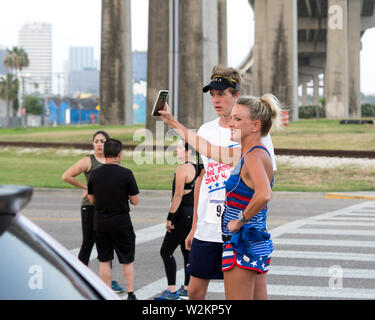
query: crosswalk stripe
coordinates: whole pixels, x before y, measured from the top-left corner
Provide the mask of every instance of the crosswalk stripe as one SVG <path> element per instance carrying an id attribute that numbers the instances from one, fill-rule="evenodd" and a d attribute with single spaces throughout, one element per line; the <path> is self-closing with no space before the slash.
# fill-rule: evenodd
<path id="1" fill-rule="evenodd" d="M 314 225 L 331 226 L 344 226 L 357 227 L 355 226 L 364 227 L 370 227 L 375 226 L 375 222 L 371 222 L 367 221 L 368 222 L 347 221 L 315 221 L 308 224 Z"/>
<path id="2" fill-rule="evenodd" d="M 366 213 L 361 213 L 345 212 L 347 213 L 343 213 L 339 215 L 345 216 L 349 216 L 358 217 L 360 220 L 363 217 L 373 217 L 375 216 L 375 212 L 374 214 Z"/>
<path id="3" fill-rule="evenodd" d="M 318 229 L 310 228 L 312 229 L 302 228 L 298 228 L 300 229 L 289 230 L 291 231 L 285 233 L 300 234 L 309 234 L 330 235 L 347 235 L 368 236 L 375 236 L 375 230 L 357 230 L 359 229 L 353 230 L 332 229 Z"/>
<path id="4" fill-rule="evenodd" d="M 340 288 L 335 289 L 327 287 L 305 286 L 272 285 L 267 285 L 267 291 L 269 296 L 282 296 L 305 297 L 332 298 L 355 299 L 375 299 L 375 289 L 351 288 Z M 209 291 L 215 293 L 223 293 L 223 283 L 212 282 L 209 286 Z"/>
<path id="5" fill-rule="evenodd" d="M 322 246 L 345 247 L 360 247 L 375 248 L 375 241 L 363 241 L 345 240 L 341 240 L 315 239 L 305 239 L 307 238 L 299 239 L 277 238 L 274 241 L 274 245 L 291 245 L 314 246 Z"/>
<path id="6" fill-rule="evenodd" d="M 368 218 L 350 217 L 329 217 L 327 218 L 321 218 L 320 222 L 321 221 L 325 221 L 329 222 L 326 220 L 343 221 L 368 221 L 372 222 L 373 220 L 375 223 L 375 218 Z"/>
<path id="7" fill-rule="evenodd" d="M 342 260 L 365 261 L 375 261 L 375 254 L 362 254 L 358 253 L 336 252 L 330 252 L 310 251 L 306 251 L 284 250 L 276 250 L 271 254 L 272 258 L 285 258 L 308 259 L 319 259 L 338 260 Z"/>
<path id="8" fill-rule="evenodd" d="M 304 267 L 288 266 L 272 265 L 268 274 L 271 275 L 296 276 L 313 277 L 332 277 L 332 272 L 330 272 L 331 268 L 313 267 Z M 342 268 L 341 270 L 343 273 L 343 278 L 364 279 L 375 279 L 375 270 L 367 269 Z"/>

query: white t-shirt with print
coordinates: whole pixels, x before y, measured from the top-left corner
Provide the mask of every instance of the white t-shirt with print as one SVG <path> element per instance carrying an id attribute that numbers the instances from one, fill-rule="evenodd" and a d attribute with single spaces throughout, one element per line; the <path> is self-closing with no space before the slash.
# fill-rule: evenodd
<path id="1" fill-rule="evenodd" d="M 233 168 L 229 165 L 220 163 L 201 155 L 201 156 L 206 173 L 203 177 L 200 189 L 197 215 L 198 213 L 197 228 L 194 237 L 199 240 L 213 242 L 222 242 L 220 225 L 225 197 L 225 182 L 229 177 Z M 219 118 L 203 124 L 198 131 L 198 135 L 204 138 L 213 145 L 228 147 L 240 147 L 239 144 L 230 140 L 230 129 L 219 126 Z M 269 134 L 266 137 L 262 138 L 262 142 L 271 154 L 274 170 L 276 170 L 276 165 L 272 141 Z"/>

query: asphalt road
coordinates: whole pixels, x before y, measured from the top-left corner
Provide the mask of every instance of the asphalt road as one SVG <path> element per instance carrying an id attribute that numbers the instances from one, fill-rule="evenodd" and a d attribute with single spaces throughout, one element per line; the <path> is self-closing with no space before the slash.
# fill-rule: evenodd
<path id="1" fill-rule="evenodd" d="M 375 299 L 375 201 L 356 199 L 326 199 L 324 193 L 304 193 L 274 192 L 269 207 L 269 216 L 268 225 L 275 247 L 268 277 L 269 299 Z M 131 216 L 137 236 L 135 268 L 135 289 L 139 299 L 151 299 L 166 288 L 167 283 L 161 258 L 159 252 L 165 231 L 164 225 L 170 202 L 170 191 L 141 191 L 139 205 L 132 208 Z M 81 241 L 80 202 L 81 192 L 77 190 L 52 190 L 36 189 L 31 203 L 21 212 L 55 238 L 74 254 L 78 253 Z M 223 282 L 214 280 L 210 285 L 207 299 L 224 300 Z M 116 257 L 113 264 L 113 278 L 126 288 L 121 266 Z M 182 256 L 178 248 L 175 253 L 178 267 L 177 285 L 181 286 L 183 277 L 182 266 Z M 98 275 L 99 266 L 94 249 L 90 266 Z"/>

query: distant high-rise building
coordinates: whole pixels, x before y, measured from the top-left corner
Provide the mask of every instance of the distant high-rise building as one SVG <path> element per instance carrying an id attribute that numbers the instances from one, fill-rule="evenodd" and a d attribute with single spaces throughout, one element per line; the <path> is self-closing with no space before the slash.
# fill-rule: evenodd
<path id="1" fill-rule="evenodd" d="M 133 52 L 133 76 L 134 82 L 138 83 L 142 81 L 146 81 L 147 79 L 147 52 L 140 52 L 137 51 Z"/>
<path id="2" fill-rule="evenodd" d="M 23 81 L 22 85 L 26 92 L 29 92 L 37 87 L 39 92 L 43 94 L 47 93 L 48 94 L 52 92 L 52 25 L 47 23 L 39 22 L 27 23 L 22 26 L 19 32 L 19 37 L 18 46 L 22 48 L 27 52 L 29 60 L 29 67 L 22 69 L 21 77 L 23 77 L 22 81 Z"/>
<path id="3" fill-rule="evenodd" d="M 6 53 L 6 48 L 0 45 L 0 76 L 6 74 L 6 69 L 3 63 L 3 60 Z"/>
<path id="4" fill-rule="evenodd" d="M 97 63 L 94 58 L 94 47 L 69 47 L 69 59 L 66 64 L 65 72 L 66 74 L 65 93 L 72 95 L 75 95 L 81 93 L 91 93 L 97 95 L 99 94 L 99 76 L 100 74 L 96 67 Z"/>
<path id="5" fill-rule="evenodd" d="M 95 66 L 94 53 L 94 47 L 70 47 L 69 50 L 69 65 L 70 71 L 81 71 L 85 69 L 93 69 L 97 66 Z"/>

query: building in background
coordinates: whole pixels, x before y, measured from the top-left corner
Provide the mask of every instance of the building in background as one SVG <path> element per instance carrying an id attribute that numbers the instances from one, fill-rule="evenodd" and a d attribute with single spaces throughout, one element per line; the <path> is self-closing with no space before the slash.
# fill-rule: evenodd
<path id="1" fill-rule="evenodd" d="M 33 23 L 27 23 L 22 26 L 19 32 L 18 46 L 22 48 L 27 52 L 29 60 L 29 67 L 23 69 L 20 75 L 22 82 L 22 87 L 25 93 L 31 93 L 37 91 L 43 94 L 50 94 L 52 91 L 52 24 L 41 22 L 35 22 Z"/>
<path id="2" fill-rule="evenodd" d="M 73 96 L 84 93 L 89 93 L 97 96 L 99 95 L 100 81 L 100 71 L 94 68 L 86 68 L 78 71 L 70 71 L 68 78 L 69 86 L 68 95 Z"/>
<path id="3" fill-rule="evenodd" d="M 0 45 L 0 76 L 2 76 L 6 74 L 6 69 L 3 63 L 3 60 L 6 53 L 6 49 L 5 47 Z"/>
<path id="4" fill-rule="evenodd" d="M 70 47 L 69 50 L 69 70 L 72 71 L 80 71 L 86 69 L 95 69 L 96 65 L 94 57 L 94 47 Z"/>
<path id="5" fill-rule="evenodd" d="M 69 96 L 74 96 L 83 93 L 90 93 L 94 95 L 99 95 L 100 81 L 100 72 L 97 67 L 97 62 L 94 58 L 94 47 L 70 47 L 68 60 L 65 69 L 65 94 Z"/>
<path id="6" fill-rule="evenodd" d="M 141 52 L 135 51 L 132 56 L 133 60 L 133 98 L 134 96 L 133 109 L 134 123 L 139 124 L 144 124 L 146 121 L 146 103 L 147 81 L 147 52 Z"/>

